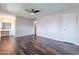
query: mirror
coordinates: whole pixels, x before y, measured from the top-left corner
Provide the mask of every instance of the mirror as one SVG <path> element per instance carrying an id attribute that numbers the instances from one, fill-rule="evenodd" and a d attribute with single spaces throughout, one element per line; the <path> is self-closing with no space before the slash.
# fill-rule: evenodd
<path id="1" fill-rule="evenodd" d="M 11 23 L 2 23 L 2 29 L 11 29 Z"/>

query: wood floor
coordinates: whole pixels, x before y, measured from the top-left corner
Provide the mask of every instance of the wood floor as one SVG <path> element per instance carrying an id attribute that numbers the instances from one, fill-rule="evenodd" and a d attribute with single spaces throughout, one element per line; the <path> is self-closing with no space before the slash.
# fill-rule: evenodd
<path id="1" fill-rule="evenodd" d="M 19 37 L 16 38 L 11 36 L 7 37 L 2 37 L 0 41 L 0 54 L 3 55 L 79 55 L 79 46 L 75 45 L 70 43 L 57 41 L 42 37 L 39 36 L 35 37 L 32 35 L 29 36 Z"/>

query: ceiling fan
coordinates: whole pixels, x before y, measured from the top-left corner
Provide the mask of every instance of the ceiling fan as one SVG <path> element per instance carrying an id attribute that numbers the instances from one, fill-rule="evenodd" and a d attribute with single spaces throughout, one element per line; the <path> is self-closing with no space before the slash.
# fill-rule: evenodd
<path id="1" fill-rule="evenodd" d="M 40 10 L 32 9 L 31 10 L 25 9 L 25 11 L 32 13 L 36 13 L 40 12 Z"/>

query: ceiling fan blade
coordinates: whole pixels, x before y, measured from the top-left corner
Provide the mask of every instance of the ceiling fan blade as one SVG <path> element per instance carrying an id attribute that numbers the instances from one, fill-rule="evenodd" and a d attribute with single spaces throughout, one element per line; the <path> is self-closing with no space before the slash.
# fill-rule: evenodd
<path id="1" fill-rule="evenodd" d="M 25 9 L 25 11 L 32 12 L 32 11 Z"/>
<path id="2" fill-rule="evenodd" d="M 35 11 L 32 12 L 35 13 L 39 12 L 39 10 L 35 10 Z"/>

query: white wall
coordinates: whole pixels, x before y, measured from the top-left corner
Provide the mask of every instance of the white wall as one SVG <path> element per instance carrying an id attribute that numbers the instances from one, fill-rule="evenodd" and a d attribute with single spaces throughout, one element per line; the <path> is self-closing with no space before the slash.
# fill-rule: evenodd
<path id="1" fill-rule="evenodd" d="M 60 15 L 56 15 L 58 14 L 54 15 L 51 15 L 45 16 L 39 19 L 37 19 L 37 23 L 38 21 L 37 26 L 37 35 L 45 37 L 54 39 L 59 40 L 63 40 L 59 38 L 61 38 L 61 34 L 62 22 Z"/>
<path id="2" fill-rule="evenodd" d="M 33 33 L 33 27 L 32 29 L 33 24 L 33 20 L 21 17 L 16 16 L 16 37 L 23 36 L 32 35 Z"/>
<path id="3" fill-rule="evenodd" d="M 77 18 L 76 19 L 77 23 L 76 21 L 76 33 L 77 37 L 76 41 L 77 39 L 77 44 L 79 44 L 79 7 L 74 7 L 76 8 L 72 8 L 61 11 L 58 12 L 53 14 L 49 14 L 45 16 L 39 17 L 41 18 L 36 19 L 38 23 L 37 26 L 37 35 L 49 38 L 61 41 L 65 41 L 63 39 L 63 29 L 64 31 L 63 22 L 63 15 L 71 13 L 69 14 L 74 13 L 75 13 Z"/>

